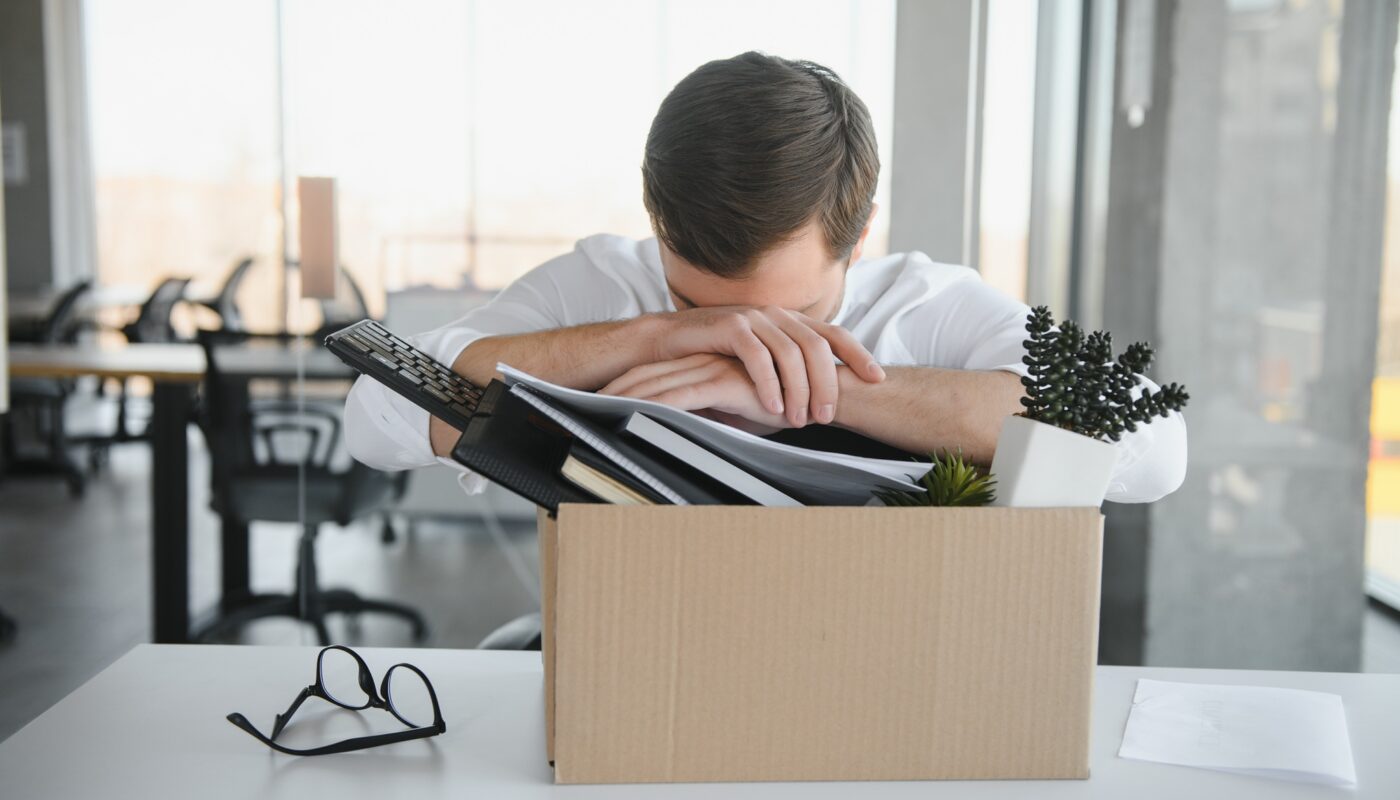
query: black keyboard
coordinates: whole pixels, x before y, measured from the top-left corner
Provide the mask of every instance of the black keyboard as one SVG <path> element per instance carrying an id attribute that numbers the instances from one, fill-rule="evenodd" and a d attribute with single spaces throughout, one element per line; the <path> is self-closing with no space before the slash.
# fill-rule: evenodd
<path id="1" fill-rule="evenodd" d="M 325 346 L 348 365 L 360 373 L 368 375 L 459 430 L 465 430 L 469 420 L 476 411 L 482 395 L 482 390 L 446 366 L 428 356 L 375 321 L 366 319 L 327 336 Z"/>

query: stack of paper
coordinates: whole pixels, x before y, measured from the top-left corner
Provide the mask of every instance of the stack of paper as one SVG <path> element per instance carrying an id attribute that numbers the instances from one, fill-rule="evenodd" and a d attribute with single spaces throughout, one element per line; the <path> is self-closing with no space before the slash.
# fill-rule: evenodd
<path id="1" fill-rule="evenodd" d="M 496 366 L 508 384 L 522 384 L 572 410 L 609 424 L 622 424 L 636 411 L 667 425 L 747 470 L 782 486 L 800 488 L 804 494 L 826 504 L 862 505 L 869 501 L 875 488 L 917 489 L 914 480 L 928 468 L 911 460 L 887 460 L 805 449 L 772 441 L 692 413 L 646 400 L 602 395 L 570 389 L 542 380 L 504 364 Z"/>
<path id="2" fill-rule="evenodd" d="M 1174 683 L 1139 679 L 1119 754 L 1123 757 L 1336 786 L 1355 786 L 1356 777 L 1342 700 L 1338 695 L 1311 691 L 1262 687 Z"/>

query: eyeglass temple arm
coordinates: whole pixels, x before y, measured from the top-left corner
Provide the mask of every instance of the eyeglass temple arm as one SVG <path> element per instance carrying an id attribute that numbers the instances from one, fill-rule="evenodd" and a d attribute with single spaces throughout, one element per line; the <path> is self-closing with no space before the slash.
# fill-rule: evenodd
<path id="1" fill-rule="evenodd" d="M 280 734 L 302 703 L 315 694 L 316 686 L 304 687 L 284 713 L 276 716 L 270 739 L 276 739 Z"/>
<path id="2" fill-rule="evenodd" d="M 227 720 L 276 751 L 291 755 L 309 756 L 340 753 L 437 735 L 444 726 L 437 724 L 429 727 L 406 730 L 398 732 L 357 737 L 317 748 L 305 749 L 288 748 L 259 732 L 240 712 L 227 715 Z"/>

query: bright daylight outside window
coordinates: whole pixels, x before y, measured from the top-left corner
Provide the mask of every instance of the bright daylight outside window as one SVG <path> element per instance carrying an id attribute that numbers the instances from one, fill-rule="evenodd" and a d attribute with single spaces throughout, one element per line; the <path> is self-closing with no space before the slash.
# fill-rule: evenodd
<path id="1" fill-rule="evenodd" d="M 166 274 L 193 274 L 211 291 L 239 255 L 259 258 L 242 296 L 251 328 L 279 328 L 281 185 L 301 174 L 338 178 L 341 262 L 366 291 L 372 312 L 383 311 L 383 292 L 418 285 L 499 287 L 594 232 L 650 236 L 640 196 L 640 159 L 651 116 L 674 83 L 701 63 L 752 49 L 824 63 L 846 79 L 870 106 L 884 163 L 890 159 L 893 82 L 894 1 L 780 0 L 769 2 L 563 2 L 495 3 L 431 0 L 385 3 L 283 0 L 250 0 L 90 2 L 89 47 L 99 228 L 99 277 L 103 282 L 152 285 Z M 887 250 L 888 189 L 882 174 L 879 215 L 866 254 L 875 256 Z M 278 160 L 279 123 L 285 136 L 285 164 Z"/>
<path id="2" fill-rule="evenodd" d="M 1373 389 L 1371 423 L 1371 447 L 1367 494 L 1368 527 L 1366 561 L 1369 588 L 1372 594 L 1400 609 L 1400 79 L 1393 83 L 1387 166 L 1387 187 L 1385 245 L 1382 279 L 1376 373 Z"/>

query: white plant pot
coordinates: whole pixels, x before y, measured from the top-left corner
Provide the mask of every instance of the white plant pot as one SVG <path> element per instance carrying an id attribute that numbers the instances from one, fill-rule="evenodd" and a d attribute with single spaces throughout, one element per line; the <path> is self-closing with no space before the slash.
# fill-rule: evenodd
<path id="1" fill-rule="evenodd" d="M 996 481 L 994 507 L 1058 507 L 1101 506 L 1117 461 L 1117 450 L 1115 445 L 1021 416 L 1008 416 L 1004 422 L 990 470 Z"/>

